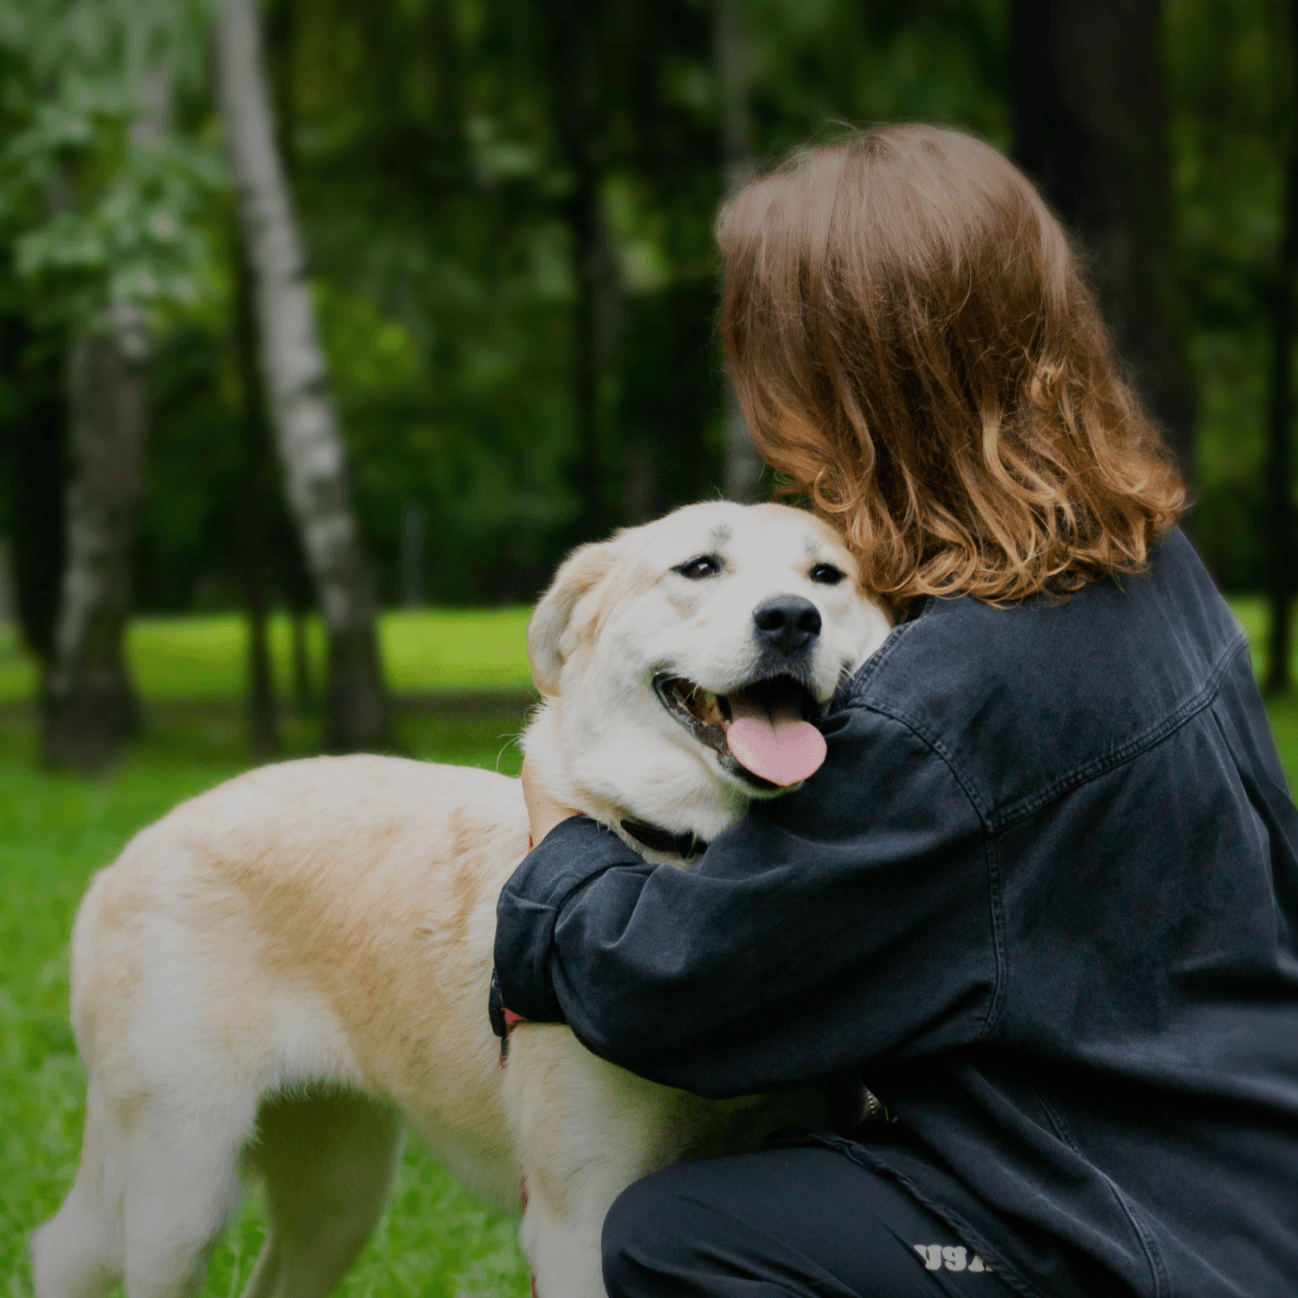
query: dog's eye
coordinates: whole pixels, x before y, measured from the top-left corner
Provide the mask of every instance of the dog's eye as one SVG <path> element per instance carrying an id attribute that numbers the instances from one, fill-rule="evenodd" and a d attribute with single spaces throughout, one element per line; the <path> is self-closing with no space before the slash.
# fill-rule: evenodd
<path id="1" fill-rule="evenodd" d="M 834 565 L 827 563 L 818 563 L 810 571 L 810 581 L 831 586 L 836 585 L 844 579 L 845 574 Z"/>
<path id="2" fill-rule="evenodd" d="M 704 555 L 692 559 L 676 567 L 675 571 L 690 580 L 700 580 L 715 575 L 721 571 L 722 564 L 718 557 L 711 555 Z"/>

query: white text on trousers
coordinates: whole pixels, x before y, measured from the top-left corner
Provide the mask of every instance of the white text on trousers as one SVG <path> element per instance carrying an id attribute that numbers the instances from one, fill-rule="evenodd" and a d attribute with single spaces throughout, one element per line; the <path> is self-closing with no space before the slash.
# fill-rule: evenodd
<path id="1" fill-rule="evenodd" d="M 934 1244 L 913 1246 L 923 1260 L 927 1270 L 935 1271 L 944 1268 L 951 1271 L 991 1272 L 992 1268 L 976 1253 L 970 1258 L 964 1246 L 945 1246 Z"/>

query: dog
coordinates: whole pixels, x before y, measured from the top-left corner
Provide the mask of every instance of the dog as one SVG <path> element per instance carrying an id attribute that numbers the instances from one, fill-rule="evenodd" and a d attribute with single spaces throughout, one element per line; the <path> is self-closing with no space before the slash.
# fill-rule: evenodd
<path id="1" fill-rule="evenodd" d="M 366 755 L 296 761 L 251 771 L 187 802 L 141 833 L 92 881 L 73 928 L 71 1017 L 89 1085 L 80 1168 L 61 1210 L 32 1236 L 36 1298 L 96 1298 L 124 1277 L 129 1298 L 172 1298 L 200 1287 L 210 1249 L 237 1206 L 246 1175 L 265 1177 L 268 1232 L 244 1298 L 323 1298 L 345 1273 L 385 1209 L 408 1126 L 473 1194 L 515 1213 L 525 1187 L 520 1236 L 540 1298 L 601 1298 L 600 1230 L 611 1201 L 636 1178 L 685 1158 L 749 1148 L 813 1096 L 708 1101 L 640 1079 L 587 1052 L 564 1025 L 519 1024 L 510 1035 L 507 1067 L 487 1015 L 497 895 L 530 844 L 518 781 L 486 771 Z M 824 759 L 824 740 L 811 722 L 890 631 L 888 618 L 859 588 L 855 561 L 829 526 L 797 509 L 716 502 L 694 505 L 571 554 L 535 610 L 527 641 L 541 702 L 522 740 L 541 782 L 558 801 L 598 820 L 653 862 L 687 868 L 699 847 L 739 821 L 751 802 L 795 789 Z"/>

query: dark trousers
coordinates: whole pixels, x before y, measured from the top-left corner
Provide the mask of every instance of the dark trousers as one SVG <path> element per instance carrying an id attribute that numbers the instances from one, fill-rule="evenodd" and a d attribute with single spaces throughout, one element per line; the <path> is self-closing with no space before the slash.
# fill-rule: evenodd
<path id="1" fill-rule="evenodd" d="M 801 1146 L 677 1165 L 632 1184 L 613 1204 L 603 1230 L 604 1281 L 610 1298 L 783 1298 L 1010 1298 L 1011 1290 L 939 1220 L 888 1179 L 825 1147 Z"/>

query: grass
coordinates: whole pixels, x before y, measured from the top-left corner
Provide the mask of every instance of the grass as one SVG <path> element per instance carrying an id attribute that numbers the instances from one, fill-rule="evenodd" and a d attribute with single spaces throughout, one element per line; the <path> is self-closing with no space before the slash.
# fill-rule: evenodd
<path id="1" fill-rule="evenodd" d="M 37 765 L 34 668 L 2 631 L 0 640 L 0 1297 L 19 1298 L 31 1291 L 24 1243 L 29 1230 L 57 1209 L 75 1171 L 84 1101 L 84 1078 L 67 1022 L 67 942 L 76 907 L 91 872 L 112 860 L 132 833 L 178 803 L 247 767 L 246 729 L 239 701 L 246 645 L 244 628 L 235 617 L 142 619 L 131 627 L 128 659 L 145 706 L 146 729 L 117 768 L 100 780 L 44 773 Z M 394 723 L 396 745 L 411 756 L 518 772 L 519 754 L 513 743 L 530 702 L 524 646 L 525 609 L 481 612 L 435 611 L 388 613 L 380 625 L 388 684 L 402 696 Z M 529 1285 L 511 1223 L 472 1201 L 415 1143 L 405 1155 L 392 1204 L 372 1241 L 338 1292 L 350 1298 L 398 1296 L 523 1298 Z M 205 1295 L 232 1298 L 244 1285 L 262 1240 L 261 1205 L 255 1192 L 213 1256 Z M 1271 700 L 1267 706 L 1291 783 L 1298 777 L 1298 698 Z M 319 746 L 320 720 L 284 713 L 284 756 L 304 755 Z M 1254 642 L 1254 662 L 1259 671 L 1265 618 L 1260 600 L 1238 600 L 1234 606 Z M 278 683 L 288 691 L 290 630 L 282 618 L 271 628 Z M 315 680 L 322 680 L 323 638 L 317 625 L 310 632 Z"/>
<path id="2" fill-rule="evenodd" d="M 244 630 L 236 618 L 143 619 L 131 627 L 128 655 L 145 707 L 145 732 L 116 769 L 99 780 L 40 771 L 34 708 L 35 672 L 10 637 L 0 636 L 0 1058 L 0 1296 L 31 1292 L 25 1239 L 32 1228 L 56 1210 L 75 1173 L 84 1103 L 84 1076 L 68 1027 L 67 947 L 73 916 L 90 874 L 113 859 L 131 835 L 181 801 L 248 767 L 246 728 L 239 701 L 245 645 Z M 517 772 L 520 757 L 513 743 L 531 703 L 524 647 L 526 609 L 473 613 L 436 611 L 385 615 L 380 629 L 388 681 L 396 691 L 425 693 L 396 709 L 394 743 L 409 756 Z M 405 1154 L 394 1198 L 376 1234 L 338 1292 L 351 1298 L 408 1295 L 524 1298 L 529 1280 L 511 1222 L 475 1203 L 413 1141 Z M 254 1191 L 213 1256 L 204 1294 L 224 1298 L 242 1292 L 263 1236 L 260 1198 Z M 320 720 L 286 713 L 283 719 L 284 756 L 304 755 L 319 747 Z M 282 620 L 272 628 L 279 680 L 287 689 L 290 633 Z M 314 627 L 315 680 L 322 678 L 323 639 Z"/>
<path id="3" fill-rule="evenodd" d="M 397 693 L 466 688 L 529 688 L 525 633 L 530 607 L 509 607 L 489 610 L 405 610 L 384 612 L 379 621 L 380 648 L 388 687 Z M 147 617 L 134 620 L 127 635 L 126 658 L 135 686 L 144 700 L 201 700 L 237 697 L 245 688 L 247 660 L 247 624 L 241 616 L 232 614 L 197 617 Z M 32 660 L 20 651 L 13 633 L 0 628 L 0 703 L 30 699 L 37 690 L 37 671 Z M 287 615 L 272 617 L 268 637 L 276 686 L 286 695 L 291 689 L 291 630 Z M 319 617 L 311 617 L 306 622 L 308 656 L 313 680 L 319 685 L 324 676 L 325 640 Z"/>

